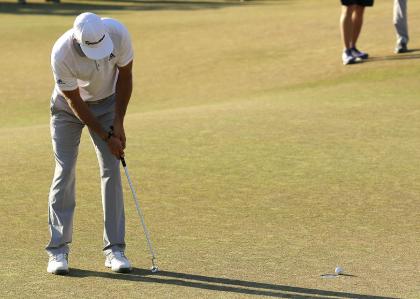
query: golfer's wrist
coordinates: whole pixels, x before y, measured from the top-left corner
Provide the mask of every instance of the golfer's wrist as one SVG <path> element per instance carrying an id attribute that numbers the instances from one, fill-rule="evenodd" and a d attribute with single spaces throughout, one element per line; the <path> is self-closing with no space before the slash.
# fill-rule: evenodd
<path id="1" fill-rule="evenodd" d="M 109 141 L 113 136 L 114 138 L 114 133 L 113 128 L 110 128 L 106 133 L 105 130 L 103 135 L 102 133 L 102 138 L 105 142 L 109 142 Z"/>

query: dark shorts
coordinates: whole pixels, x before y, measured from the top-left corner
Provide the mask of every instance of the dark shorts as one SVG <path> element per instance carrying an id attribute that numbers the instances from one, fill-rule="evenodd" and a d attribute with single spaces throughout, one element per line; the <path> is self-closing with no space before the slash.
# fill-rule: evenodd
<path id="1" fill-rule="evenodd" d="M 366 6 L 373 6 L 374 2 L 374 0 L 341 0 L 341 4 L 345 6 L 353 5 Z"/>

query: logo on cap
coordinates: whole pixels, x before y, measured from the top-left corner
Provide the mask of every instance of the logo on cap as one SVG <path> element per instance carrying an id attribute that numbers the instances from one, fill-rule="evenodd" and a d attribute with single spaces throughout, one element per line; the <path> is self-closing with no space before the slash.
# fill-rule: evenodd
<path id="1" fill-rule="evenodd" d="M 105 24 L 102 19 L 98 16 L 92 13 L 87 12 L 79 15 L 76 18 L 73 25 L 74 35 L 75 38 L 80 45 L 81 50 L 85 54 L 87 58 L 95 60 L 99 60 L 109 56 L 113 49 L 113 44 L 111 39 L 107 31 Z"/>
<path id="2" fill-rule="evenodd" d="M 105 38 L 105 33 L 99 40 L 95 42 L 85 41 L 85 44 L 90 45 L 95 45 L 99 43 Z"/>

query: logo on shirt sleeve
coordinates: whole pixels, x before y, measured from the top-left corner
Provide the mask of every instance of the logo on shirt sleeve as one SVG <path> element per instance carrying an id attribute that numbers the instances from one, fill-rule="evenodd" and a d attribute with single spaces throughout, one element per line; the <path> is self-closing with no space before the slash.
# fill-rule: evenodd
<path id="1" fill-rule="evenodd" d="M 112 52 L 109 57 L 109 61 L 110 61 L 114 58 L 116 57 Z"/>
<path id="2" fill-rule="evenodd" d="M 63 80 L 59 79 L 55 82 L 60 85 L 65 85 L 65 82 Z"/>

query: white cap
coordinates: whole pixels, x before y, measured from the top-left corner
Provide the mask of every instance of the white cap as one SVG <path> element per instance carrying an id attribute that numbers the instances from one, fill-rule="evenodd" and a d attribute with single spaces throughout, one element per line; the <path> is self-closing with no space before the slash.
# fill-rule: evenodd
<path id="1" fill-rule="evenodd" d="M 80 45 L 82 50 L 86 56 L 90 59 L 94 60 L 98 60 L 110 55 L 113 49 L 113 44 L 111 39 L 100 17 L 93 13 L 87 12 L 83 13 L 76 17 L 73 27 L 74 33 L 74 37 Z"/>

